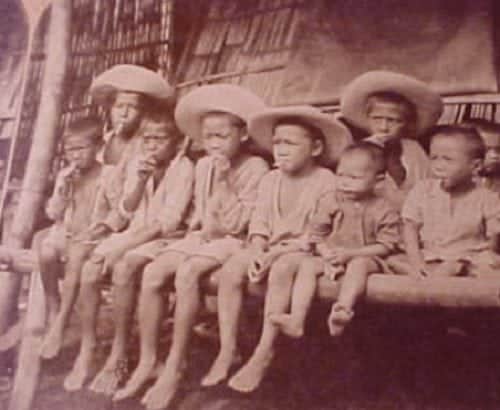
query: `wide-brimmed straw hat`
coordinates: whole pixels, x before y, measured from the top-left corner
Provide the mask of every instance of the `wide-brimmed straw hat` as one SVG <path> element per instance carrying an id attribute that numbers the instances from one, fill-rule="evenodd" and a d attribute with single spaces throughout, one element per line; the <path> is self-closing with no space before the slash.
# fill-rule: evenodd
<path id="1" fill-rule="evenodd" d="M 376 93 L 383 92 L 390 92 L 402 95 L 416 107 L 417 114 L 416 125 L 416 135 L 421 134 L 436 124 L 440 117 L 443 109 L 443 104 L 440 95 L 431 90 L 427 84 L 412 77 L 398 73 L 386 71 L 371 71 L 363 74 L 356 78 L 347 86 L 342 94 L 340 107 L 343 115 L 346 119 L 354 125 L 370 132 L 366 107 L 367 98 Z"/>
<path id="2" fill-rule="evenodd" d="M 302 122 L 311 125 L 322 132 L 324 139 L 324 149 L 320 159 L 322 163 L 329 166 L 333 166 L 337 163 L 341 153 L 348 145 L 352 143 L 352 137 L 350 131 L 333 116 L 322 113 L 320 110 L 311 106 L 303 105 L 305 106 L 294 106 L 271 108 L 262 111 L 253 116 L 250 120 L 249 125 L 249 132 L 258 144 L 270 150 L 272 149 L 272 140 L 275 126 L 281 119 L 290 118 L 298 119 Z"/>
<path id="3" fill-rule="evenodd" d="M 231 114 L 241 119 L 246 123 L 252 115 L 266 107 L 264 101 L 249 90 L 240 86 L 229 84 L 213 84 L 199 87 L 191 91 L 180 99 L 175 109 L 175 120 L 180 130 L 186 135 L 194 139 L 201 139 L 201 121 L 203 116 L 210 112 L 223 112 Z"/>
<path id="4" fill-rule="evenodd" d="M 148 96 L 160 101 L 169 101 L 174 95 L 174 88 L 164 79 L 158 73 L 140 66 L 127 64 L 120 65 L 116 65 L 102 73 L 94 79 L 90 87 L 90 93 L 100 104 L 106 104 L 110 102 L 117 91 L 132 92 Z"/>

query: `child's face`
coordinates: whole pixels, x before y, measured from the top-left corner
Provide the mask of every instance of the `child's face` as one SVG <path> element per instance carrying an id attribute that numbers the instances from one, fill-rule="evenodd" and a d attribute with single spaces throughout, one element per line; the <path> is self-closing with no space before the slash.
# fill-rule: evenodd
<path id="1" fill-rule="evenodd" d="M 147 157 L 152 158 L 159 163 L 162 163 L 172 157 L 175 152 L 176 144 L 176 131 L 174 123 L 157 123 L 149 122 L 143 126 L 141 131 L 142 147 L 142 151 Z"/>
<path id="2" fill-rule="evenodd" d="M 484 170 L 489 173 L 500 174 L 500 134 L 496 133 L 486 132 L 481 132 L 481 136 L 484 142 L 486 148 L 486 152 L 484 162 Z"/>
<path id="3" fill-rule="evenodd" d="M 340 159 L 337 169 L 337 182 L 336 189 L 346 197 L 355 200 L 372 194 L 379 179 L 378 173 L 371 157 L 367 153 L 354 151 L 345 153 Z"/>
<path id="4" fill-rule="evenodd" d="M 404 108 L 400 104 L 389 102 L 374 102 L 372 107 L 368 114 L 368 121 L 371 134 L 383 137 L 386 141 L 398 138 L 402 138 L 407 124 Z"/>
<path id="5" fill-rule="evenodd" d="M 115 99 L 110 111 L 110 116 L 113 129 L 121 128 L 121 131 L 126 134 L 134 131 L 139 124 L 141 118 L 142 112 L 141 96 L 137 93 L 125 92 L 117 92 Z"/>
<path id="6" fill-rule="evenodd" d="M 430 154 L 431 168 L 434 175 L 441 180 L 441 184 L 442 188 L 449 191 L 471 181 L 481 162 L 480 160 L 471 158 L 467 148 L 466 143 L 451 136 L 442 136 L 438 135 L 433 138 L 430 147 Z"/>
<path id="7" fill-rule="evenodd" d="M 283 124 L 275 127 L 273 139 L 273 154 L 276 166 L 284 172 L 290 174 L 295 174 L 299 172 L 312 164 L 315 158 L 321 154 L 323 148 L 321 143 L 312 139 L 309 131 L 299 125 L 293 125 Z"/>
<path id="8" fill-rule="evenodd" d="M 236 124 L 234 119 L 230 115 L 218 114 L 204 116 L 201 125 L 201 132 L 203 140 L 203 145 L 206 152 L 209 156 L 222 156 L 230 159 L 236 156 L 240 150 L 241 143 L 247 139 L 245 131 L 240 125 Z"/>
<path id="9" fill-rule="evenodd" d="M 64 143 L 64 156 L 69 163 L 75 165 L 77 170 L 81 171 L 85 171 L 91 168 L 95 163 L 95 159 L 98 147 L 98 145 L 86 136 L 74 135 L 66 136 Z"/>

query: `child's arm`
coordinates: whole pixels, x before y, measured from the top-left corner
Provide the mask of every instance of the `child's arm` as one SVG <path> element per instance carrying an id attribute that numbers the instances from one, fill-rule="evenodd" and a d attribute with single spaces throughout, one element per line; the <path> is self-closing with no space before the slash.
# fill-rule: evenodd
<path id="1" fill-rule="evenodd" d="M 46 209 L 46 213 L 49 218 L 54 221 L 58 221 L 63 219 L 66 208 L 70 199 L 70 182 L 73 174 L 76 168 L 73 164 L 60 170 L 56 178 L 54 189 L 52 195 L 47 202 Z"/>
<path id="2" fill-rule="evenodd" d="M 423 276 L 427 276 L 427 272 L 425 262 L 422 253 L 420 249 L 419 238 L 419 229 L 417 224 L 413 221 L 405 219 L 403 223 L 403 239 L 405 246 L 407 256 L 410 263 L 418 274 Z"/>

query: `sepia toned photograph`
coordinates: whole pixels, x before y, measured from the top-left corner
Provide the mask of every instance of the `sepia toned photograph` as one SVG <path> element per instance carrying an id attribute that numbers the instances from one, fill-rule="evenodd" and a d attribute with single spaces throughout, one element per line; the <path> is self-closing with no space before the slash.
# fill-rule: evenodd
<path id="1" fill-rule="evenodd" d="M 0 410 L 486 410 L 500 407 L 500 2 L 487 0 L 0 0 Z"/>

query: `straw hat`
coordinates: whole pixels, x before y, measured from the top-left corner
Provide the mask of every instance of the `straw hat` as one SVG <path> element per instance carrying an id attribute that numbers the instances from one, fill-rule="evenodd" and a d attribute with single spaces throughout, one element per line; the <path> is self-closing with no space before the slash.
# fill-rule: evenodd
<path id="1" fill-rule="evenodd" d="M 127 64 L 120 65 L 116 65 L 102 73 L 94 79 L 90 87 L 90 94 L 100 103 L 108 103 L 111 97 L 118 91 L 132 92 L 142 94 L 158 100 L 168 100 L 174 96 L 174 88 L 158 74 L 153 71 L 140 66 Z"/>
<path id="2" fill-rule="evenodd" d="M 194 139 L 201 139 L 201 119 L 207 113 L 216 111 L 229 113 L 240 118 L 246 123 L 253 114 L 264 109 L 265 105 L 264 101 L 247 89 L 240 86 L 229 84 L 213 84 L 199 87 L 190 92 L 180 99 L 175 110 L 175 120 L 180 130 L 186 135 Z"/>
<path id="3" fill-rule="evenodd" d="M 436 124 L 440 117 L 443 109 L 443 104 L 440 96 L 429 88 L 427 84 L 409 76 L 398 73 L 386 71 L 370 71 L 361 75 L 348 84 L 343 93 L 341 99 L 341 111 L 344 117 L 356 126 L 369 131 L 368 117 L 366 111 L 366 102 L 369 96 L 375 93 L 382 92 L 391 92 L 399 94 L 403 96 L 415 105 L 417 112 L 417 118 L 416 131 L 417 135 L 421 134 L 428 129 Z"/>
<path id="4" fill-rule="evenodd" d="M 350 131 L 334 117 L 323 113 L 318 109 L 311 106 L 292 106 L 277 108 L 272 108 L 258 113 L 252 117 L 249 123 L 249 131 L 258 144 L 272 150 L 272 138 L 276 123 L 281 119 L 289 117 L 297 118 L 310 125 L 318 129 L 323 133 L 325 146 L 320 160 L 326 165 L 331 166 L 337 163 L 341 153 L 348 145 L 352 143 L 352 137 Z"/>

